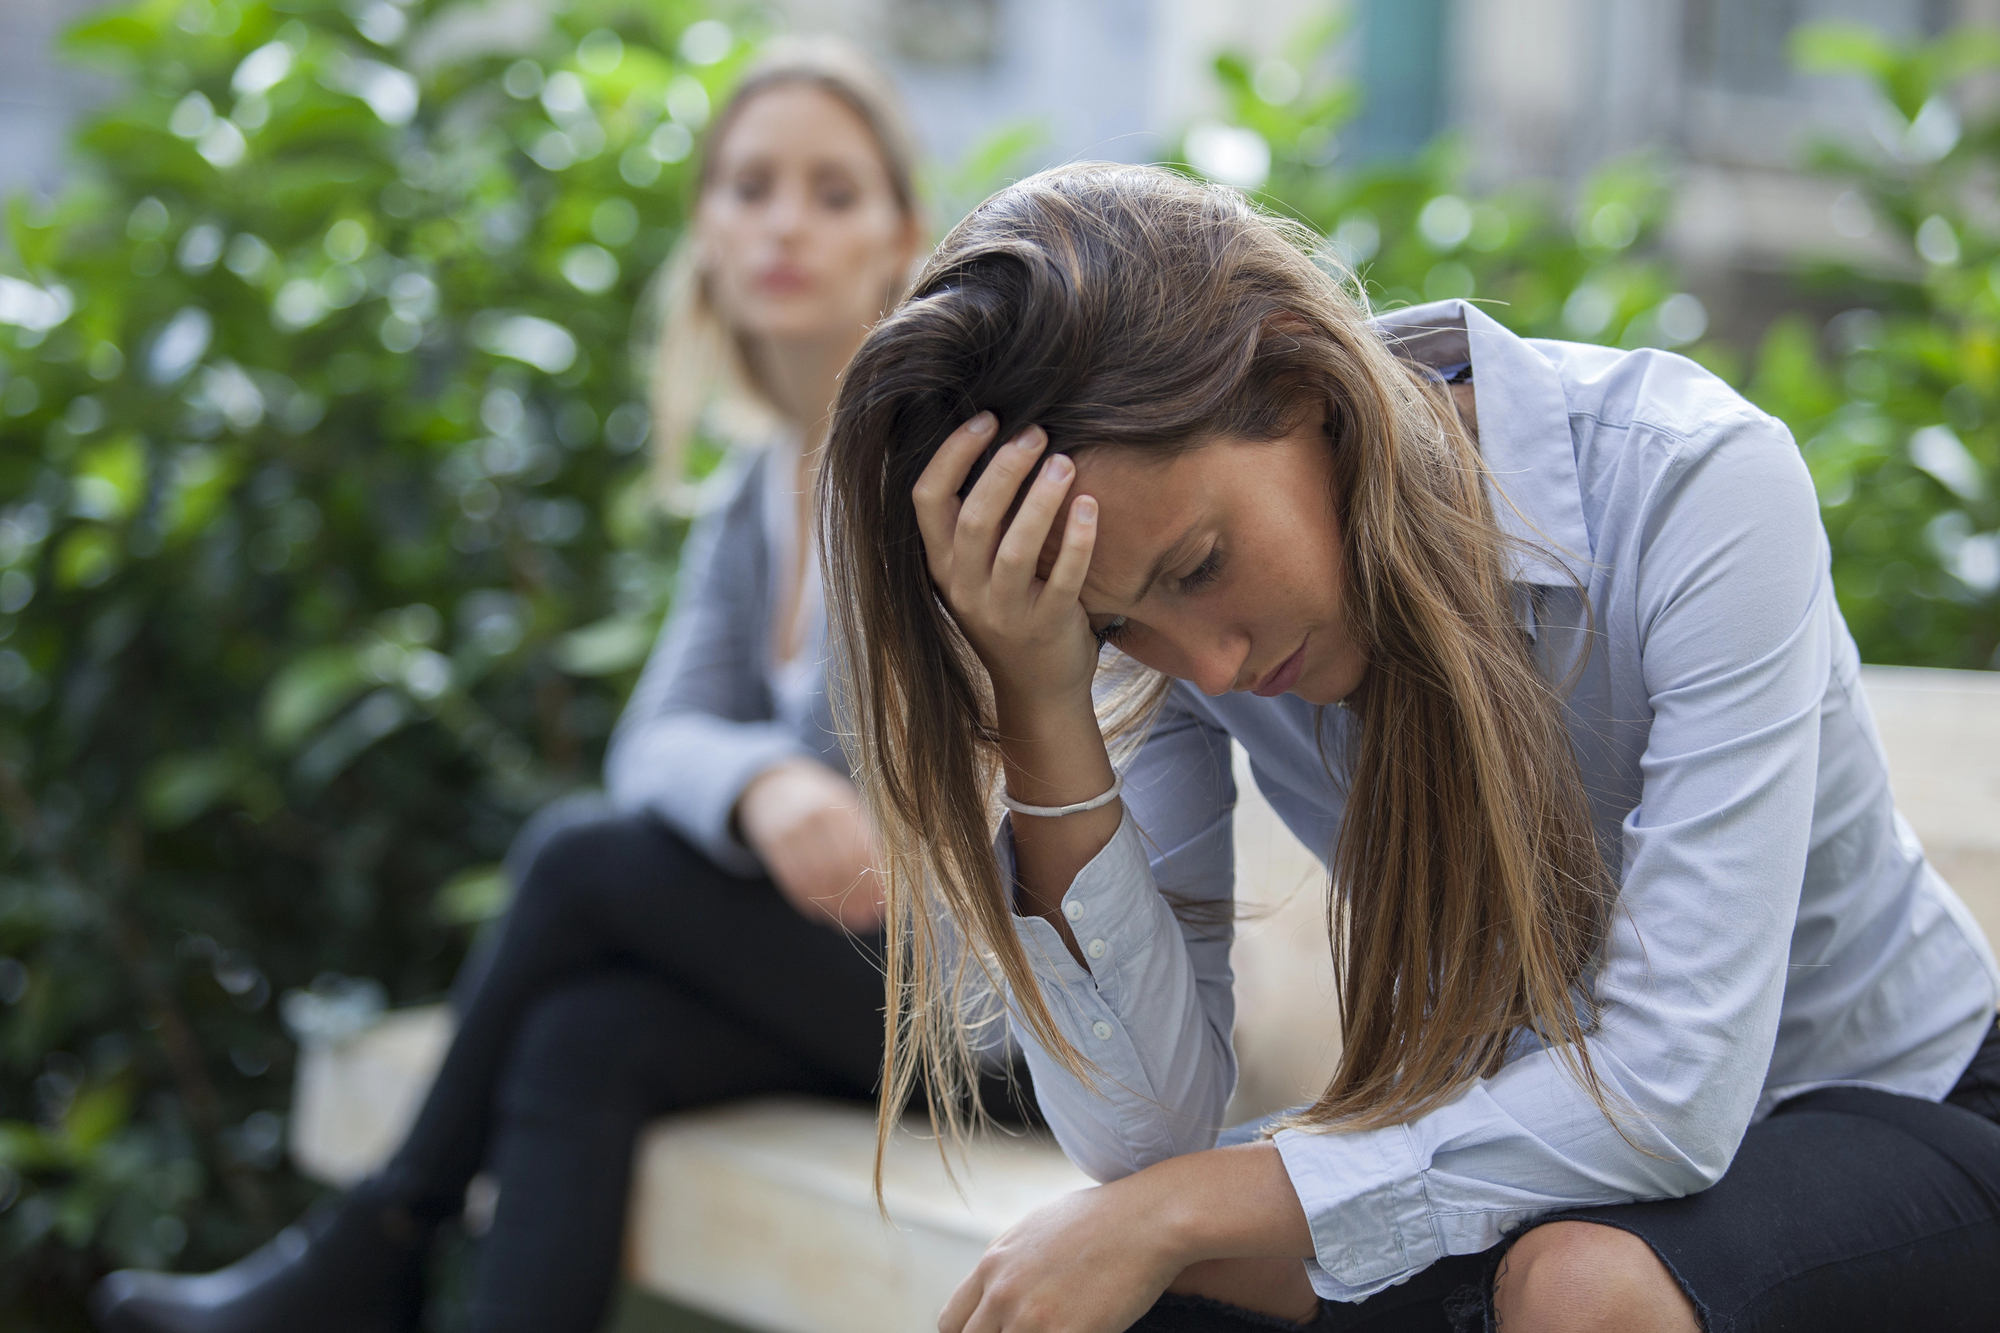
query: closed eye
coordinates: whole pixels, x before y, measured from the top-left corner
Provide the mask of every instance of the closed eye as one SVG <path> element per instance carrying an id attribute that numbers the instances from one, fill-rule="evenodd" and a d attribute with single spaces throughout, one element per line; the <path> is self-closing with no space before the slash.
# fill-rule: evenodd
<path id="1" fill-rule="evenodd" d="M 1200 565 L 1177 581 L 1178 591 L 1184 595 L 1192 593 L 1216 581 L 1220 574 L 1223 565 L 1219 546 L 1212 548 Z"/>
<path id="2" fill-rule="evenodd" d="M 1123 636 L 1128 626 L 1128 622 L 1124 616 L 1115 617 L 1102 627 L 1092 631 L 1100 650 L 1108 644 L 1116 644 Z"/>

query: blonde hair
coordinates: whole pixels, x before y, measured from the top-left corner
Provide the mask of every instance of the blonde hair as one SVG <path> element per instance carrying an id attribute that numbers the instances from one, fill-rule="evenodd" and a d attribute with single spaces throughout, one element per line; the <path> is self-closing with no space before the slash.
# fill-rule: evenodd
<path id="1" fill-rule="evenodd" d="M 1338 970 L 1343 1048 L 1337 1073 L 1299 1123 L 1360 1129 L 1402 1122 L 1448 1102 L 1472 1081 L 1496 1071 L 1523 1030 L 1545 1042 L 1611 1115 L 1583 1043 L 1596 1018 L 1581 982 L 1605 935 L 1616 886 L 1600 854 L 1556 686 L 1540 674 L 1513 614 L 1506 539 L 1490 511 L 1487 474 L 1447 395 L 1394 353 L 1342 285 L 1308 258 L 1313 236 L 1253 209 L 1235 192 L 1154 168 L 1082 165 L 1039 174 L 989 199 L 943 241 L 903 306 L 873 329 L 843 378 L 820 484 L 829 597 L 842 644 L 855 766 L 889 850 L 886 1044 L 880 1132 L 921 1082 L 935 1123 L 957 1135 L 974 1058 L 964 1020 L 968 977 L 1004 990 L 1018 1019 L 1058 1064 L 1089 1085 L 1098 1070 L 1057 1028 L 1016 934 L 990 841 L 1000 753 L 988 677 L 932 586 L 910 491 L 955 426 L 983 408 L 999 416 L 997 439 L 1035 422 L 1064 453 L 1111 446 L 1167 457 L 1217 439 L 1273 440 L 1321 420 L 1333 462 L 1350 627 L 1369 663 L 1344 764 L 1350 793 L 1335 847 L 1328 933 Z"/>
<path id="2" fill-rule="evenodd" d="M 686 448 L 705 423 L 727 438 L 750 439 L 768 436 L 783 417 L 741 330 L 730 327 L 713 298 L 690 227 L 658 278 L 657 338 L 651 387 L 655 485 L 670 507 L 685 507 Z M 805 85 L 828 93 L 852 110 L 870 131 L 900 211 L 913 219 L 919 212 L 916 184 L 917 149 L 900 98 L 884 76 L 856 47 L 835 37 L 774 39 L 746 71 L 706 131 L 694 175 L 697 202 L 712 184 L 716 153 L 741 110 L 759 94 L 779 87 Z"/>

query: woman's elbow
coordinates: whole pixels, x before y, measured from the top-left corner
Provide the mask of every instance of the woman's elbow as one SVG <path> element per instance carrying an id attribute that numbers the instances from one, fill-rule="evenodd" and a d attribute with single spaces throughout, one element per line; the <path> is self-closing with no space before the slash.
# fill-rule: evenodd
<path id="1" fill-rule="evenodd" d="M 1701 1193 L 1716 1184 L 1727 1170 L 1728 1160 L 1705 1159 L 1672 1163 L 1665 1172 L 1660 1193 L 1662 1197 L 1679 1198 Z"/>
<path id="2" fill-rule="evenodd" d="M 1049 1119 L 1058 1145 L 1072 1165 L 1097 1184 L 1107 1184 L 1131 1175 L 1151 1164 L 1136 1153 L 1131 1145 L 1103 1132 L 1077 1132 L 1057 1124 L 1051 1115 Z"/>
<path id="3" fill-rule="evenodd" d="M 1099 1185 L 1127 1177 L 1167 1159 L 1215 1147 L 1220 1129 L 1212 1122 L 1196 1122 L 1196 1118 L 1169 1114 L 1169 1122 L 1155 1127 L 1155 1132 L 1132 1135 L 1130 1126 L 1110 1125 L 1098 1122 L 1069 1122 L 1045 1105 L 1044 1112 L 1059 1146 L 1072 1164 Z"/>
<path id="4" fill-rule="evenodd" d="M 1655 1141 L 1649 1144 L 1644 1137 L 1632 1135 L 1633 1164 L 1645 1188 L 1635 1192 L 1652 1197 L 1681 1198 L 1701 1193 L 1719 1182 L 1732 1163 L 1746 1127 L 1737 1124 L 1687 1125 L 1672 1133 L 1664 1126 L 1650 1138 Z"/>

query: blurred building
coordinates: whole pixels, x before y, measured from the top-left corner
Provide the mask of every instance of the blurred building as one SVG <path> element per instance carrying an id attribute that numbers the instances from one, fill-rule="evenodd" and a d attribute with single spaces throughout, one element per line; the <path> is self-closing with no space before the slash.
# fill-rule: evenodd
<path id="1" fill-rule="evenodd" d="M 1034 121 L 1045 136 L 1027 166 L 1085 157 L 1145 160 L 1167 153 L 1183 131 L 1217 109 L 1210 67 L 1217 50 L 1325 61 L 1363 85 L 1366 102 L 1340 149 L 1345 161 L 1409 154 L 1447 127 L 1463 134 L 1483 185 L 1536 177 L 1571 186 L 1608 157 L 1653 149 L 1680 169 L 1671 245 L 1724 324 L 1757 321 L 1762 278 L 1802 252 L 1872 255 L 1887 266 L 1905 261 L 1839 206 L 1840 188 L 1795 169 L 1815 134 L 1878 135 L 1875 110 L 1852 82 L 1795 75 L 1786 56 L 1788 34 L 1801 21 L 1855 18 L 1898 34 L 1933 34 L 1967 21 L 2000 24 L 2000 0 L 1235 0 L 767 0 L 783 26 L 846 33 L 885 58 L 905 86 L 931 151 L 949 163 L 999 127 Z M 5 0 L 0 5 L 0 191 L 52 187 L 60 175 L 65 127 L 100 85 L 60 66 L 52 51 L 56 31 L 99 0 Z M 502 47 L 532 43 L 551 0 L 469 0 L 433 23 L 431 38 Z M 1316 53 L 1300 37 L 1342 14 L 1341 35 Z"/>
<path id="2" fill-rule="evenodd" d="M 1669 245 L 1724 330 L 1748 335 L 1796 293 L 1777 276 L 1803 256 L 1834 256 L 1896 270 L 1912 263 L 1898 245 L 1875 233 L 1866 209 L 1838 183 L 1802 172 L 1798 166 L 1816 140 L 1885 140 L 1908 130 L 1885 123 L 1879 105 L 1853 80 L 1800 75 L 1791 68 L 1787 42 L 1800 22 L 1854 19 L 1898 36 L 1931 36 L 1964 24 L 2000 25 L 2000 4 L 1992 0 L 1458 0 L 1445 42 L 1450 79 L 1443 116 L 1465 135 L 1478 171 L 1490 181 L 1542 176 L 1572 183 L 1609 157 L 1645 150 L 1657 151 L 1678 169 Z"/>
<path id="3" fill-rule="evenodd" d="M 1156 157 L 1215 105 L 1209 62 L 1225 46 L 1262 59 L 1292 48 L 1309 26 L 1344 10 L 1345 28 L 1324 57 L 1364 88 L 1363 110 L 1341 147 L 1345 161 L 1409 155 L 1447 128 L 1464 136 L 1481 186 L 1534 177 L 1572 187 L 1609 158 L 1649 150 L 1676 168 L 1677 189 L 1668 242 L 1722 329 L 1751 333 L 1791 294 L 1776 276 L 1803 254 L 1837 255 L 1894 268 L 1909 262 L 1832 183 L 1797 169 L 1815 138 L 1831 135 L 1862 139 L 1886 133 L 1877 108 L 1855 81 L 1798 75 L 1791 67 L 1787 42 L 1796 25 L 1822 19 L 1855 19 L 1900 36 L 1933 35 L 1964 23 L 2000 24 L 2000 0 L 1346 0 L 1258 0 L 1230 5 L 1181 0 L 777 0 L 796 26 L 846 31 L 895 62 L 935 151 L 950 159 L 995 124 L 1037 118 L 1047 131 L 1044 162 L 1083 156 L 1139 160 Z"/>
<path id="4" fill-rule="evenodd" d="M 101 0 L 0 0 L 0 198 L 26 188 L 49 191 L 62 176 L 65 139 L 76 112 L 102 94 L 102 82 L 60 62 L 56 48 L 61 30 Z"/>

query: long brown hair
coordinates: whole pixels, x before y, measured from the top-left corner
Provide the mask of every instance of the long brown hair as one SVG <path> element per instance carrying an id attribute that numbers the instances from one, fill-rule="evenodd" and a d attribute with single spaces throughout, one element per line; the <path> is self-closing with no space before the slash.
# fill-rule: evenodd
<path id="1" fill-rule="evenodd" d="M 655 483 L 671 506 L 682 507 L 686 448 L 706 411 L 716 412 L 726 433 L 753 439 L 782 416 L 743 333 L 729 325 L 715 301 L 690 233 L 670 257 L 659 278 L 656 361 L 652 382 Z M 775 38 L 749 66 L 711 122 L 699 148 L 693 176 L 697 201 L 714 183 L 715 152 L 744 107 L 758 95 L 780 87 L 807 86 L 825 92 L 850 109 L 871 133 L 897 206 L 907 219 L 920 217 L 916 175 L 919 153 L 899 96 L 881 72 L 853 45 L 832 36 Z"/>
<path id="2" fill-rule="evenodd" d="M 973 1057 L 962 1017 L 975 990 L 992 985 L 1054 1059 L 1089 1084 L 1096 1070 L 1056 1027 L 1015 933 L 990 842 L 999 753 L 986 674 L 930 583 L 910 490 L 950 431 L 982 408 L 998 414 L 999 437 L 1036 422 L 1062 452 L 1114 446 L 1166 456 L 1220 439 L 1275 440 L 1312 418 L 1325 421 L 1345 556 L 1347 616 L 1369 664 L 1344 769 L 1350 795 L 1334 849 L 1328 933 L 1339 971 L 1343 1049 L 1337 1072 L 1300 1124 L 1359 1129 L 1405 1121 L 1437 1107 L 1497 1068 L 1524 1029 L 1549 1045 L 1609 1113 L 1583 1042 L 1596 1017 L 1581 982 L 1604 937 L 1615 888 L 1596 843 L 1557 688 L 1539 673 L 1513 614 L 1505 538 L 1493 520 L 1485 468 L 1444 392 L 1392 351 L 1336 275 L 1315 266 L 1309 232 L 1255 211 L 1237 193 L 1153 168 L 1083 165 L 1040 174 L 990 198 L 945 239 L 902 307 L 872 331 L 844 377 L 821 478 L 829 597 L 841 633 L 855 764 L 890 851 L 888 997 L 882 1125 L 922 1081 L 935 1123 L 961 1128 L 961 1088 Z"/>

